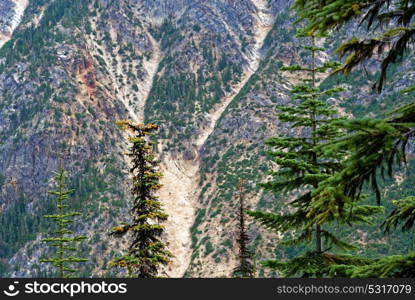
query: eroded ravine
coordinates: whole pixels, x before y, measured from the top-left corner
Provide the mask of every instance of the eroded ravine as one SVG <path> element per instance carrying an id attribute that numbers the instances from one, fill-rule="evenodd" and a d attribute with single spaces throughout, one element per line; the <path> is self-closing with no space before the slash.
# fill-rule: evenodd
<path id="1" fill-rule="evenodd" d="M 161 170 L 164 176 L 162 179 L 163 186 L 159 195 L 166 211 L 170 215 L 166 225 L 166 229 L 169 248 L 175 255 L 171 264 L 165 271 L 169 277 L 182 277 L 187 269 L 189 265 L 191 257 L 191 236 L 190 229 L 193 224 L 197 205 L 197 200 L 200 189 L 199 185 L 200 179 L 199 169 L 200 165 L 200 160 L 198 156 L 192 161 L 187 161 L 181 157 L 174 157 L 170 154 L 164 154 L 161 166 Z M 265 39 L 273 24 L 273 18 L 268 8 L 266 0 L 252 0 L 257 9 L 255 31 L 255 43 L 250 54 L 246 58 L 249 62 L 245 69 L 242 79 L 238 84 L 233 87 L 232 91 L 223 98 L 220 104 L 214 107 L 209 113 L 209 119 L 208 126 L 199 129 L 199 134 L 194 143 L 197 147 L 196 152 L 201 149 L 210 135 L 214 130 L 218 121 L 231 102 L 259 67 L 261 58 L 260 51 L 263 45 Z M 160 146 L 160 151 L 162 151 L 163 146 Z"/>

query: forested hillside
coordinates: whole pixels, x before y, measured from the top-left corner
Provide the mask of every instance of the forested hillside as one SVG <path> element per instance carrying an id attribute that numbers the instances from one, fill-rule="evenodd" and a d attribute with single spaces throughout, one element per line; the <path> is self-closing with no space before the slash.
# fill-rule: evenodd
<path id="1" fill-rule="evenodd" d="M 128 244 L 128 238 L 114 239 L 110 234 L 111 230 L 128 232 L 132 201 L 143 194 L 131 192 L 131 159 L 125 153 L 129 146 L 127 136 L 115 123 L 120 120 L 157 125 L 158 129 L 151 137 L 157 157 L 154 167 L 163 175 L 150 193 L 156 193 L 168 218 L 153 204 L 161 222 L 166 222 L 161 236 L 173 257 L 160 271 L 161 276 L 180 277 L 231 277 L 239 261 L 238 223 L 239 219 L 238 182 L 248 210 L 280 214 L 291 212 L 288 206 L 303 190 L 290 194 L 265 189 L 260 184 L 273 179 L 269 172 L 278 170 L 277 163 L 272 161 L 268 139 L 277 136 L 305 137 L 310 132 L 279 119 L 280 107 L 293 105 L 293 88 L 302 83 L 303 75 L 282 68 L 292 65 L 324 64 L 333 60 L 346 61 L 335 50 L 354 36 L 363 38 L 369 33 L 352 17 L 343 24 L 326 28 L 329 34 L 317 39 L 314 61 L 307 51 L 311 36 L 300 38 L 296 33 L 314 20 L 301 9 L 303 1 L 257 0 L 121 0 L 37 0 L 21 1 L 9 0 L 0 3 L 0 276 L 57 276 L 53 266 L 40 262 L 54 252 L 41 240 L 50 236 L 56 229 L 44 215 L 56 214 L 55 198 L 48 191 L 57 186 L 53 178 L 61 163 L 67 173 L 67 185 L 72 191 L 70 208 L 81 214 L 70 228 L 77 235 L 87 237 L 79 241 L 78 255 L 89 259 L 79 265 L 79 276 L 125 276 L 110 266 Z M 378 63 L 382 55 L 371 57 L 352 68 L 348 76 L 325 68 L 318 75 L 320 90 L 340 88 L 337 93 L 324 95 L 320 100 L 346 120 L 386 118 L 393 109 L 412 103 L 412 94 L 401 92 L 415 84 L 414 52 L 404 50 L 402 59 L 395 59 L 389 67 L 382 89 L 374 90 L 373 86 L 383 73 Z M 384 206 L 385 210 L 375 215 L 371 224 L 327 223 L 325 228 L 358 248 L 344 250 L 341 254 L 367 259 L 406 254 L 415 250 L 414 229 L 403 231 L 392 227 L 387 235 L 381 225 L 396 206 L 391 202 L 413 195 L 413 145 L 410 141 L 404 144 L 407 167 L 395 163 L 392 172 L 382 180 L 381 171 L 375 168 L 375 175 L 379 175 L 379 192 L 370 188 L 373 179 L 364 182 L 362 193 L 368 196 L 353 199 L 362 204 Z M 256 265 L 255 276 L 282 276 L 282 272 L 259 263 L 269 259 L 289 260 L 312 250 L 315 245 L 282 245 L 292 235 L 270 231 L 246 214 L 248 248 L 251 262 Z M 148 130 L 136 126 L 144 142 Z M 339 162 L 347 161 L 354 154 L 351 150 Z M 346 135 L 353 135 L 347 126 L 339 129 Z M 124 267 L 125 257 L 121 256 L 117 266 Z M 300 9 L 294 10 L 290 8 L 296 1 Z M 302 22 L 295 22 L 302 13 Z"/>

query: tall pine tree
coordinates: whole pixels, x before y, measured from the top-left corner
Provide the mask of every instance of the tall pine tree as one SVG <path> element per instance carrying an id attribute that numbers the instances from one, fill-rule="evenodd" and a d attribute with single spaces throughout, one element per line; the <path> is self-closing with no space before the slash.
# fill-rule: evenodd
<path id="1" fill-rule="evenodd" d="M 111 267 L 120 267 L 127 268 L 130 277 L 147 278 L 157 277 L 160 266 L 168 264 L 172 255 L 166 248 L 166 244 L 160 239 L 165 230 L 161 223 L 167 220 L 168 216 L 163 210 L 160 202 L 158 198 L 155 194 L 161 187 L 159 181 L 162 175 L 157 169 L 158 165 L 155 155 L 153 153 L 152 144 L 148 139 L 158 127 L 154 124 L 134 124 L 129 121 L 120 121 L 116 123 L 123 129 L 128 130 L 134 135 L 128 139 L 132 145 L 128 155 L 131 159 L 133 165 L 130 171 L 132 176 L 132 193 L 134 197 L 131 209 L 131 224 L 123 224 L 112 229 L 112 235 L 117 236 L 123 236 L 129 232 L 131 239 L 127 254 L 117 258 L 110 263 Z"/>
<path id="2" fill-rule="evenodd" d="M 237 242 L 239 250 L 238 256 L 239 262 L 238 266 L 234 270 L 234 277 L 251 278 L 255 278 L 255 268 L 252 262 L 252 252 L 248 249 L 248 245 L 250 241 L 248 234 L 247 229 L 245 214 L 245 202 L 243 186 L 243 180 L 241 179 L 238 185 L 238 195 L 239 209 L 237 214 L 238 218 L 238 233 Z"/>
<path id="3" fill-rule="evenodd" d="M 82 263 L 87 261 L 87 259 L 71 256 L 67 253 L 78 250 L 74 245 L 74 244 L 86 239 L 88 237 L 81 235 L 77 235 L 68 228 L 74 221 L 74 217 L 82 215 L 77 212 L 67 212 L 67 208 L 71 207 L 67 204 L 71 193 L 74 191 L 67 189 L 66 181 L 66 174 L 61 160 L 59 170 L 55 174 L 55 180 L 57 184 L 57 189 L 48 193 L 56 197 L 56 204 L 58 213 L 54 215 L 46 215 L 45 218 L 50 219 L 57 224 L 57 229 L 55 232 L 55 237 L 43 239 L 43 241 L 49 244 L 57 250 L 56 255 L 49 258 L 41 259 L 41 262 L 49 263 L 53 265 L 57 270 L 60 278 L 66 278 L 73 277 L 76 271 L 77 270 L 70 266 L 74 263 Z"/>
<path id="4" fill-rule="evenodd" d="M 280 121 L 290 124 L 291 135 L 272 138 L 267 141 L 267 145 L 271 147 L 269 154 L 278 166 L 279 170 L 270 172 L 275 177 L 272 181 L 262 184 L 265 189 L 272 192 L 289 194 L 296 199 L 288 203 L 289 211 L 282 214 L 255 212 L 248 213 L 256 220 L 268 228 L 276 232 L 289 233 L 295 237 L 284 243 L 292 245 L 314 241 L 314 250 L 308 252 L 304 255 L 285 262 L 277 260 L 265 261 L 264 265 L 280 271 L 286 276 L 322 276 L 328 273 L 332 264 L 342 261 L 351 263 L 350 257 L 338 256 L 326 251 L 334 246 L 343 249 L 354 249 L 354 247 L 335 236 L 326 224 L 336 222 L 346 224 L 354 222 L 368 222 L 368 216 L 381 210 L 375 207 L 365 206 L 358 207 L 349 202 L 343 203 L 352 213 L 345 215 L 332 215 L 322 218 L 327 212 L 332 212 L 334 203 L 329 203 L 329 206 L 313 206 L 312 198 L 320 195 L 313 195 L 313 191 L 318 187 L 320 183 L 341 170 L 341 161 L 346 153 L 339 151 L 328 154 L 323 152 L 322 146 L 334 139 L 339 138 L 342 134 L 335 124 L 338 120 L 337 111 L 328 105 L 324 99 L 337 93 L 340 89 L 336 88 L 325 90 L 319 89 L 319 75 L 339 65 L 333 62 L 327 62 L 317 65 L 317 54 L 325 49 L 316 46 L 316 37 L 311 35 L 312 44 L 303 48 L 310 53 L 310 66 L 293 65 L 282 69 L 284 71 L 295 72 L 303 78 L 303 83 L 294 85 L 292 89 L 292 101 L 291 105 L 276 107 L 279 111 L 278 117 Z"/>
<path id="5" fill-rule="evenodd" d="M 415 27 L 413 21 L 415 10 L 415 3 L 411 0 L 386 0 L 382 1 L 360 0 L 351 0 L 347 1 L 337 0 L 296 0 L 294 6 L 299 16 L 299 21 L 307 21 L 303 32 L 323 32 L 341 27 L 356 20 L 360 27 L 366 26 L 366 36 L 358 38 L 353 37 L 338 48 L 337 53 L 343 56 L 347 56 L 345 63 L 335 71 L 347 74 L 371 58 L 376 58 L 376 62 L 380 60 L 379 79 L 375 86 L 380 93 L 386 81 L 389 68 L 403 59 L 412 52 L 415 39 Z M 350 154 L 341 172 L 327 182 L 327 186 L 343 186 L 345 194 L 354 200 L 358 199 L 366 183 L 370 184 L 376 194 L 379 203 L 381 199 L 378 183 L 379 174 L 393 176 L 395 166 L 400 166 L 406 163 L 407 144 L 415 135 L 415 102 L 413 101 L 391 112 L 387 118 L 381 119 L 360 119 L 343 122 L 342 126 L 350 133 L 346 138 L 340 139 L 331 145 L 328 151 L 337 151 L 341 149 L 347 149 Z M 401 93 L 410 93 L 415 91 L 415 86 L 407 86 Z M 334 201 L 339 202 L 343 200 L 339 198 Z"/>

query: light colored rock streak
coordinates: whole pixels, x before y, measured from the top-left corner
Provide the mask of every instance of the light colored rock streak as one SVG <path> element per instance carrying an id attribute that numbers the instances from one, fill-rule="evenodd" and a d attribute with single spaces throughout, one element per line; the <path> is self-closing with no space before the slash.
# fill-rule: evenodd
<path id="1" fill-rule="evenodd" d="M 160 47 L 157 41 L 153 38 L 151 34 L 147 34 L 148 37 L 152 45 L 153 52 L 151 58 L 143 61 L 143 66 L 146 71 L 148 75 L 146 77 L 143 81 L 139 83 L 138 97 L 139 99 L 138 103 L 134 103 L 134 108 L 136 111 L 139 119 L 142 123 L 144 120 L 144 112 L 145 104 L 149 94 L 152 87 L 154 78 L 157 73 L 158 68 L 162 58 Z"/>
<path id="2" fill-rule="evenodd" d="M 20 23 L 22 19 L 24 12 L 28 5 L 29 4 L 29 0 L 12 0 L 15 4 L 14 11 L 14 15 L 10 26 L 8 32 L 0 32 L 0 48 L 8 41 L 10 40 L 14 31 Z"/>
<path id="3" fill-rule="evenodd" d="M 172 263 L 165 271 L 169 277 L 182 277 L 189 265 L 191 257 L 191 236 L 190 229 L 194 222 L 195 210 L 197 206 L 197 200 L 200 189 L 199 184 L 200 179 L 199 170 L 200 161 L 198 156 L 193 162 L 186 161 L 180 157 L 173 157 L 170 155 L 165 155 L 161 165 L 161 170 L 164 175 L 161 182 L 163 185 L 159 195 L 166 211 L 169 215 L 169 219 L 166 224 L 167 237 L 170 250 L 174 253 L 175 257 Z M 213 131 L 218 121 L 230 103 L 258 68 L 261 60 L 260 50 L 268 33 L 272 27 L 273 18 L 267 6 L 267 0 L 257 0 L 253 2 L 257 9 L 255 33 L 255 43 L 250 53 L 246 57 L 249 62 L 239 84 L 233 87 L 232 92 L 225 96 L 220 103 L 209 112 L 209 121 L 208 126 L 201 128 L 198 136 L 194 143 L 199 151 Z"/>

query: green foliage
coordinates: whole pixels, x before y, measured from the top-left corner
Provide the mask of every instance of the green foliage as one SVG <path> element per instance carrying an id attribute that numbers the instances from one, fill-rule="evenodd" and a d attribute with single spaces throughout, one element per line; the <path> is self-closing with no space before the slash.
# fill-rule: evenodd
<path id="1" fill-rule="evenodd" d="M 68 256 L 68 252 L 75 251 L 78 249 L 73 245 L 76 243 L 86 239 L 87 237 L 83 235 L 75 235 L 73 231 L 69 230 L 69 226 L 74 222 L 74 217 L 82 215 L 80 213 L 74 212 L 67 212 L 67 210 L 70 206 L 66 204 L 72 191 L 67 189 L 65 181 L 66 177 L 65 171 L 61 162 L 59 170 L 56 173 L 55 180 L 58 186 L 56 190 L 48 192 L 56 197 L 56 205 L 59 213 L 52 215 L 46 215 L 45 218 L 52 220 L 57 225 L 57 229 L 55 232 L 55 237 L 43 239 L 43 241 L 49 244 L 57 250 L 55 257 L 41 259 L 41 262 L 50 263 L 57 269 L 60 278 L 66 278 L 73 277 L 73 275 L 77 270 L 71 267 L 70 266 L 74 263 L 82 263 L 89 260 L 73 256 Z"/>
<path id="2" fill-rule="evenodd" d="M 346 196 L 350 197 L 354 200 L 359 198 L 366 182 L 370 184 L 376 195 L 378 202 L 380 202 L 381 195 L 378 183 L 378 178 L 379 172 L 383 179 L 387 175 L 392 176 L 395 165 L 401 165 L 406 162 L 405 154 L 408 141 L 413 134 L 410 123 L 402 122 L 398 122 L 399 115 L 396 115 L 395 119 L 384 120 L 376 119 L 366 119 L 346 121 L 338 124 L 349 130 L 352 134 L 344 138 L 339 139 L 326 146 L 325 153 L 335 153 L 339 151 L 347 150 L 351 153 L 347 160 L 343 163 L 343 170 L 334 176 L 322 183 L 317 191 L 320 192 L 329 186 L 333 186 L 342 187 Z M 344 201 L 341 193 L 337 195 L 333 195 L 332 201 L 340 202 Z"/>
<path id="3" fill-rule="evenodd" d="M 207 256 L 214 251 L 213 245 L 212 245 L 211 241 L 207 241 L 206 245 L 205 246 L 205 256 Z"/>
<path id="4" fill-rule="evenodd" d="M 0 261 L 0 277 L 6 277 L 3 275 L 7 274 L 7 273 L 9 270 L 9 265 L 1 260 Z"/>
<path id="5" fill-rule="evenodd" d="M 205 209 L 198 209 L 197 213 L 196 214 L 195 221 L 193 225 L 190 230 L 192 235 L 192 247 L 194 247 L 196 245 L 197 241 L 197 234 L 199 234 L 198 227 L 202 221 L 205 215 L 206 211 Z"/>
<path id="6" fill-rule="evenodd" d="M 58 0 L 47 4 L 38 26 L 28 26 L 23 30 L 16 32 L 13 39 L 4 45 L 0 51 L 0 57 L 6 58 L 5 65 L 9 65 L 20 61 L 22 57 L 30 55 L 31 59 L 37 66 L 41 65 L 56 64 L 56 56 L 51 53 L 43 51 L 49 47 L 45 47 L 61 39 L 59 32 L 52 29 L 60 23 L 65 27 L 76 26 L 80 25 L 87 10 L 87 3 L 82 0 L 76 0 L 70 1 L 62 0 Z M 36 0 L 31 2 L 28 10 L 37 10 L 44 5 L 43 0 Z M 31 13 L 36 13 L 35 11 Z"/>
<path id="7" fill-rule="evenodd" d="M 35 240 L 39 232 L 48 235 L 52 235 L 55 229 L 51 224 L 50 220 L 43 217 L 45 215 L 50 215 L 54 213 L 56 209 L 55 201 L 52 197 L 36 199 L 26 197 L 22 194 L 18 194 L 17 199 L 5 208 L 0 215 L 0 259 L 7 263 L 12 256 L 21 248 L 31 241 Z M 120 172 L 120 168 L 115 164 L 115 158 L 101 158 L 105 165 L 105 169 L 101 171 L 94 166 L 94 161 L 90 161 L 83 163 L 81 168 L 68 179 L 68 188 L 74 192 L 71 195 L 71 210 L 83 213 L 83 223 L 88 223 L 103 222 L 108 220 L 108 216 L 103 214 L 99 204 L 103 195 L 107 195 L 113 198 L 118 197 L 122 197 L 122 192 L 119 191 L 118 182 L 125 176 Z M 94 266 L 94 262 L 90 260 L 87 262 L 79 265 L 77 276 L 86 277 L 91 276 L 91 271 Z M 89 246 L 92 242 L 88 239 L 82 243 L 78 253 L 82 257 L 87 257 L 91 254 Z M 48 277 L 57 275 L 48 272 L 44 272 L 39 269 L 34 274 L 40 277 Z M 113 207 L 109 212 L 111 219 L 120 213 L 120 209 Z M 10 266 L 4 269 L 11 272 L 15 266 Z M 10 274 L 4 274 L 4 276 L 10 276 Z M 10 184 L 10 189 L 14 186 Z"/>
<path id="8" fill-rule="evenodd" d="M 268 227 L 272 227 L 278 231 L 297 230 L 302 228 L 303 232 L 299 237 L 302 241 L 311 239 L 311 227 L 316 223 L 314 218 L 310 215 L 310 188 L 316 188 L 320 182 L 326 179 L 340 168 L 339 160 L 342 156 L 342 151 L 330 156 L 324 156 L 318 147 L 342 134 L 333 124 L 337 120 L 336 111 L 328 106 L 321 98 L 326 95 L 332 95 L 338 89 L 322 90 L 316 87 L 316 74 L 326 72 L 326 69 L 316 65 L 315 56 L 321 49 L 314 46 L 305 46 L 306 50 L 311 51 L 312 65 L 308 67 L 297 65 L 282 68 L 283 71 L 298 72 L 311 75 L 303 78 L 304 84 L 294 85 L 292 89 L 293 100 L 291 104 L 277 107 L 280 111 L 278 118 L 283 122 L 290 124 L 291 129 L 299 129 L 301 133 L 299 137 L 295 136 L 282 136 L 270 139 L 265 143 L 272 148 L 268 153 L 279 167 L 278 171 L 271 171 L 270 175 L 274 176 L 274 180 L 260 185 L 269 191 L 291 193 L 300 191 L 304 194 L 289 204 L 294 209 L 293 213 L 277 215 L 258 212 L 250 214 L 255 218 Z M 319 224 L 315 230 L 316 237 L 319 241 L 321 235 Z M 317 251 L 321 253 L 321 242 L 317 241 Z"/>
<path id="9" fill-rule="evenodd" d="M 362 64 L 365 60 L 384 50 L 388 52 L 383 60 L 378 88 L 381 89 L 386 78 L 387 70 L 401 58 L 403 57 L 409 44 L 413 43 L 413 36 L 415 31 L 410 23 L 414 11 L 409 9 L 409 1 L 404 0 L 386 1 L 358 1 L 352 0 L 345 3 L 337 0 L 327 1 L 321 6 L 314 1 L 298 0 L 293 7 L 300 13 L 300 20 L 306 20 L 310 22 L 303 31 L 323 31 L 330 28 L 341 26 L 353 18 L 357 18 L 368 23 L 368 30 L 374 23 L 385 24 L 387 29 L 379 36 L 361 40 L 354 38 L 341 46 L 337 51 L 342 55 L 351 53 L 345 64 L 340 70 L 349 73 L 357 66 Z M 415 104 L 412 102 L 394 111 L 387 119 L 366 119 L 344 122 L 340 124 L 349 131 L 352 136 L 339 140 L 326 150 L 332 152 L 346 149 L 351 153 L 342 172 L 330 180 L 327 185 L 344 187 L 346 195 L 354 199 L 358 198 L 365 183 L 370 183 L 377 196 L 378 201 L 380 201 L 380 193 L 378 185 L 378 171 L 384 176 L 385 170 L 390 177 L 393 173 L 393 166 L 402 164 L 405 160 L 406 146 L 410 138 L 414 136 L 413 124 L 415 119 Z M 409 87 L 404 92 L 409 93 L 413 90 Z"/>
<path id="10" fill-rule="evenodd" d="M 407 145 L 414 136 L 415 104 L 411 99 L 408 103 L 401 103 L 401 107 L 390 114 L 384 119 L 362 119 L 343 122 L 339 125 L 348 130 L 349 135 L 335 141 L 326 147 L 325 154 L 334 153 L 340 150 L 351 153 L 343 164 L 343 170 L 320 184 L 319 188 L 314 193 L 314 206 L 337 204 L 338 211 L 332 210 L 329 214 L 346 214 L 345 205 L 349 199 L 358 200 L 367 182 L 371 186 L 380 204 L 381 194 L 378 182 L 379 177 L 385 180 L 385 175 L 392 177 L 395 171 L 394 167 L 406 164 Z M 331 0 L 322 2 L 310 0 L 296 0 L 294 7 L 300 15 L 299 21 L 309 21 L 302 32 L 324 32 L 329 29 L 338 28 L 354 19 L 367 26 L 367 35 L 363 38 L 352 38 L 340 46 L 336 52 L 342 56 L 348 55 L 343 66 L 336 71 L 348 74 L 367 60 L 376 56 L 381 60 L 379 80 L 375 85 L 380 93 L 385 83 L 388 71 L 404 58 L 408 52 L 413 50 L 415 30 L 412 20 L 415 11 L 413 1 L 403 0 L 381 1 L 361 1 L 351 0 L 347 1 Z M 405 256 L 393 256 L 376 259 L 364 266 L 334 266 L 333 271 L 334 276 L 359 277 L 414 277 L 414 262 L 413 253 Z M 409 197 L 402 200 L 393 202 L 395 208 L 383 224 L 385 231 L 389 232 L 401 224 L 404 231 L 412 230 L 414 223 L 414 197 Z M 414 93 L 413 85 L 403 89 L 402 94 Z M 326 193 L 324 198 L 315 195 Z M 328 216 L 320 214 L 320 220 Z M 371 30 L 372 26 L 378 30 Z"/>
<path id="11" fill-rule="evenodd" d="M 308 33 L 317 31 L 323 33 L 334 28 L 337 28 L 354 19 L 358 20 L 360 25 L 366 25 L 369 33 L 369 29 L 373 27 L 377 28 L 381 25 L 382 30 L 375 30 L 370 32 L 367 37 L 361 39 L 353 38 L 345 43 L 337 50 L 340 55 L 349 55 L 343 67 L 338 70 L 347 74 L 354 68 L 362 63 L 366 60 L 380 53 L 386 53 L 382 59 L 380 78 L 377 86 L 380 92 L 384 84 L 386 77 L 388 67 L 397 62 L 413 44 L 415 33 L 415 28 L 412 23 L 412 19 L 415 12 L 413 8 L 413 2 L 408 0 L 377 1 L 367 0 L 350 0 L 346 1 L 340 0 L 329 0 L 324 2 L 311 0 L 296 0 L 294 6 L 299 15 L 299 21 L 307 20 L 308 24 L 303 28 L 303 32 Z"/>
<path id="12" fill-rule="evenodd" d="M 6 177 L 2 174 L 0 172 L 0 190 L 1 190 L 6 181 Z"/>
<path id="13" fill-rule="evenodd" d="M 158 181 L 162 175 L 157 170 L 157 161 L 155 156 L 152 152 L 152 144 L 146 139 L 158 127 L 154 124 L 150 124 L 146 125 L 140 124 L 135 125 L 129 121 L 119 121 L 118 124 L 121 128 L 131 131 L 134 135 L 128 139 L 132 144 L 131 149 L 128 155 L 132 160 L 133 167 L 131 168 L 132 178 L 132 193 L 134 198 L 131 210 L 132 222 L 129 224 L 122 224 L 112 229 L 111 234 L 117 237 L 123 236 L 129 232 L 131 235 L 131 240 L 127 254 L 116 258 L 110 263 L 110 267 L 121 267 L 127 269 L 130 277 L 147 278 L 156 277 L 160 266 L 168 264 L 172 255 L 166 248 L 166 245 L 161 241 L 160 237 L 164 232 L 164 226 L 159 224 L 167 220 L 168 215 L 163 212 L 160 202 L 155 193 L 161 186 Z"/>
<path id="14" fill-rule="evenodd" d="M 410 21 L 414 13 L 411 7 L 410 1 L 403 0 L 387 1 L 359 1 L 351 0 L 346 2 L 335 0 L 327 1 L 320 5 L 313 1 L 297 0 L 294 6 L 300 16 L 300 20 L 307 20 L 308 24 L 303 31 L 320 31 L 342 26 L 356 17 L 361 23 L 367 25 L 368 35 L 380 34 L 362 39 L 353 38 L 340 46 L 337 52 L 341 55 L 349 55 L 343 67 L 336 71 L 347 74 L 373 56 L 381 54 L 380 78 L 377 85 L 380 92 L 386 80 L 387 71 L 392 68 L 410 51 L 415 31 Z M 344 122 L 338 124 L 349 132 L 348 136 L 337 141 L 327 147 L 325 152 L 335 152 L 339 150 L 347 150 L 350 154 L 344 165 L 344 170 L 320 186 L 319 193 L 328 186 L 336 186 L 345 191 L 333 196 L 332 201 L 339 203 L 345 201 L 340 194 L 344 194 L 354 200 L 358 199 L 366 183 L 370 184 L 377 197 L 378 203 L 382 199 L 378 183 L 380 174 L 383 179 L 385 174 L 393 176 L 395 166 L 401 167 L 406 161 L 407 142 L 415 135 L 413 127 L 415 116 L 415 105 L 410 98 L 409 103 L 401 102 L 402 107 L 392 112 L 384 119 L 361 119 Z M 368 31 L 377 25 L 384 25 L 380 31 Z M 411 93 L 413 89 L 409 87 L 403 90 L 403 94 Z M 402 101 L 404 97 L 396 97 L 397 100 Z"/>
<path id="15" fill-rule="evenodd" d="M 301 277 L 305 278 L 312 277 L 321 277 L 336 276 L 332 271 L 336 268 L 346 268 L 352 266 L 366 265 L 372 260 L 358 258 L 348 255 L 338 255 L 327 252 L 322 253 L 316 252 L 308 252 L 303 255 L 294 258 L 287 262 L 281 262 L 277 260 L 270 260 L 260 263 L 265 267 L 269 268 L 272 270 L 279 270 L 286 277 Z"/>
<path id="16" fill-rule="evenodd" d="M 415 227 L 415 197 L 412 196 L 404 199 L 392 201 L 392 202 L 396 208 L 391 212 L 389 216 L 384 223 L 383 226 L 388 233 L 392 228 L 396 228 L 402 222 L 402 231 L 408 231 Z"/>
<path id="17" fill-rule="evenodd" d="M 364 264 L 339 265 L 337 264 L 331 266 L 329 272 L 330 276 L 343 277 L 373 278 L 415 278 L 415 251 L 407 255 L 399 255 L 383 257 L 378 259 L 366 260 Z"/>
<path id="18" fill-rule="evenodd" d="M 27 209 L 28 200 L 22 194 L 18 197 L 17 201 L 0 214 L 0 232 L 2 239 L 0 239 L 0 257 L 4 258 L 12 256 L 18 249 L 24 245 L 24 243 L 35 238 L 39 227 L 43 228 L 47 228 L 44 218 L 38 215 L 34 216 L 30 215 Z M 42 212 L 51 211 L 51 207 L 46 208 L 45 204 L 45 211 L 40 211 Z"/>
<path id="19" fill-rule="evenodd" d="M 204 119 L 206 113 L 219 103 L 226 92 L 231 92 L 233 85 L 237 83 L 243 71 L 243 67 L 229 59 L 226 54 L 220 52 L 220 47 L 214 43 L 220 43 L 222 37 L 214 37 L 207 35 L 201 35 L 202 39 L 197 46 L 193 43 L 187 43 L 182 51 L 187 55 L 176 55 L 175 46 L 186 38 L 193 39 L 193 37 L 186 36 L 186 31 L 179 24 L 175 24 L 172 20 L 165 20 L 159 29 L 153 29 L 152 35 L 160 41 L 161 47 L 166 53 L 159 66 L 160 76 L 155 77 L 145 108 L 146 121 L 157 120 L 164 124 L 159 133 L 160 138 L 170 140 L 168 150 L 185 151 L 182 141 L 190 138 L 194 133 L 193 124 Z M 198 68 L 196 72 L 187 71 L 189 60 L 197 59 Z M 195 53 L 196 57 L 189 57 L 187 53 Z M 186 71 L 179 71 L 185 66 Z M 159 99 L 165 99 L 160 103 Z M 221 53 L 220 57 L 216 53 Z"/>

